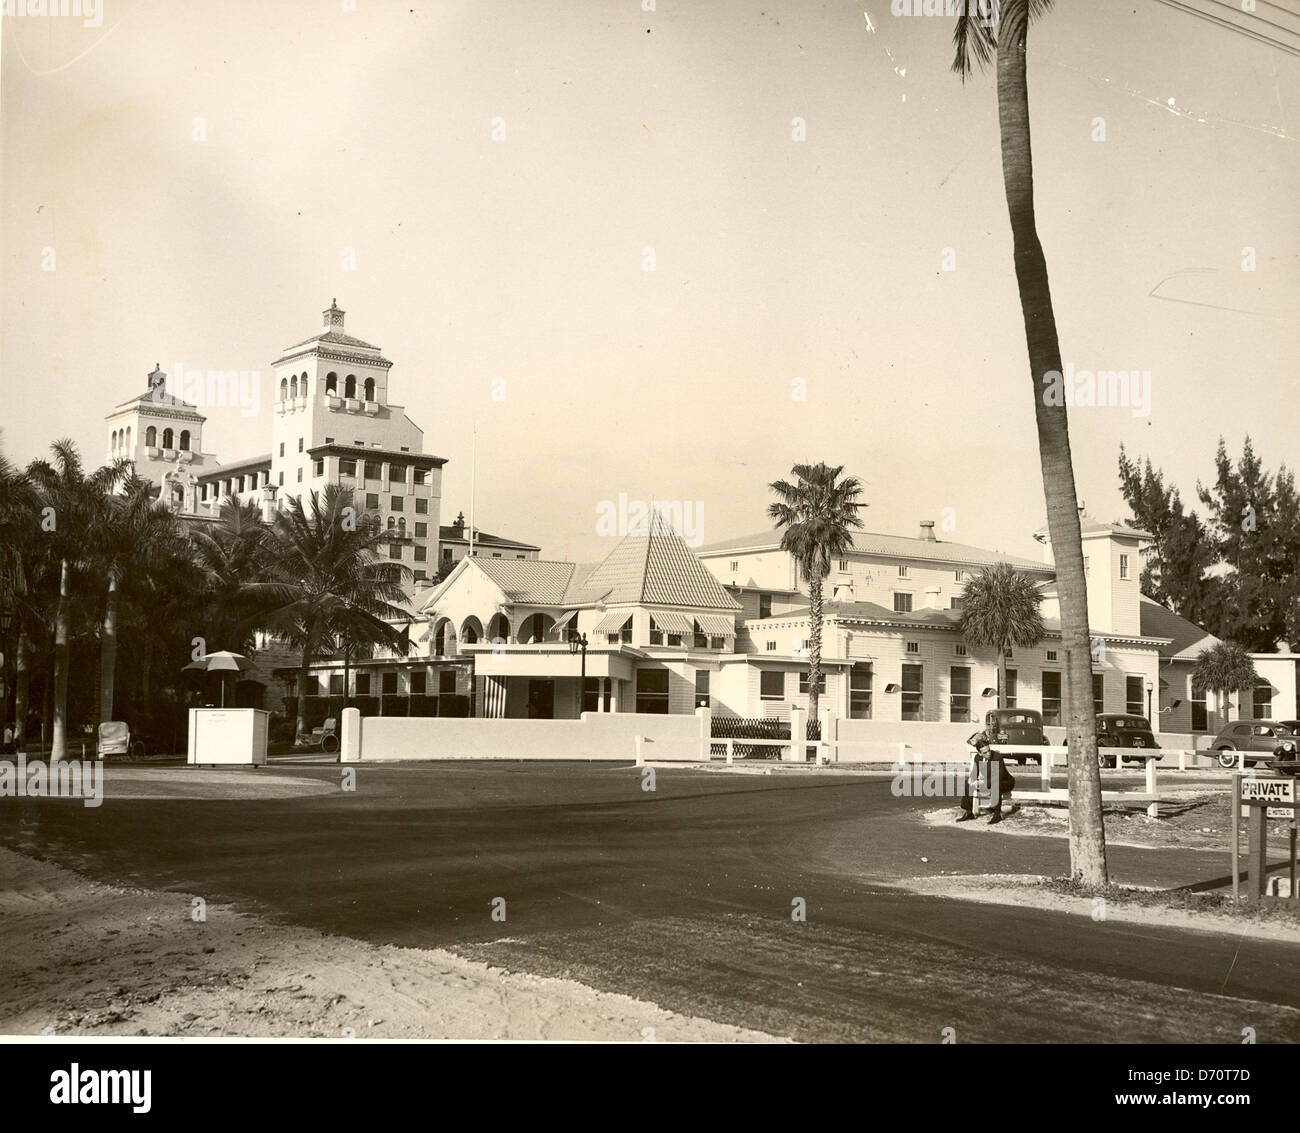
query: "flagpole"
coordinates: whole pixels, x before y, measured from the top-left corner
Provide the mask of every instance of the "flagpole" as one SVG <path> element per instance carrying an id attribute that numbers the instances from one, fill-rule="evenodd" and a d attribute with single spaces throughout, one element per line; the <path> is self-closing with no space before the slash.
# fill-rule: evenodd
<path id="1" fill-rule="evenodd" d="M 473 431 L 471 470 L 470 530 L 468 552 L 468 557 L 473 557 L 474 552 L 475 532 L 476 469 L 477 427 L 474 423 Z"/>

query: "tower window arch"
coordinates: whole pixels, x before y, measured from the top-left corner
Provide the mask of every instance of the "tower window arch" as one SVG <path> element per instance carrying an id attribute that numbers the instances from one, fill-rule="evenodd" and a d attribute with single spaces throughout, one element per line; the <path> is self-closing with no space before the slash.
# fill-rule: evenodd
<path id="1" fill-rule="evenodd" d="M 373 402 L 375 399 L 375 380 L 371 377 L 366 377 L 364 384 L 364 399 L 368 402 Z"/>
<path id="2" fill-rule="evenodd" d="M 336 395 L 338 378 L 337 373 L 331 372 L 326 377 L 326 384 L 325 386 L 327 394 Z"/>
<path id="3" fill-rule="evenodd" d="M 130 426 L 128 426 L 125 432 L 125 447 L 128 454 L 131 450 L 132 438 L 132 431 Z"/>
<path id="4" fill-rule="evenodd" d="M 308 397 L 308 375 L 304 372 L 300 378 L 300 384 L 299 388 L 300 396 L 304 397 Z"/>
<path id="5" fill-rule="evenodd" d="M 146 446 L 151 447 L 156 447 L 157 443 L 157 434 L 156 427 L 151 425 L 146 430 Z"/>
<path id="6" fill-rule="evenodd" d="M 280 400 L 283 401 L 287 400 L 288 396 L 288 379 L 282 378 L 280 385 Z"/>
<path id="7" fill-rule="evenodd" d="M 406 521 L 405 517 L 400 517 L 397 525 L 398 533 L 401 537 L 405 537 L 406 533 Z"/>
<path id="8" fill-rule="evenodd" d="M 390 515 L 387 521 L 387 530 L 392 531 L 396 528 L 396 518 Z"/>
<path id="9" fill-rule="evenodd" d="M 295 374 L 290 381 L 290 398 L 296 400 L 298 397 L 298 378 Z"/>
<path id="10" fill-rule="evenodd" d="M 182 430 L 179 437 L 179 448 L 184 451 L 188 451 L 190 448 L 190 432 L 187 430 Z"/>
<path id="11" fill-rule="evenodd" d="M 345 387 L 344 396 L 348 398 L 356 398 L 356 379 L 355 375 L 350 374 L 345 377 Z"/>
<path id="12" fill-rule="evenodd" d="M 170 449 L 174 447 L 174 436 L 173 431 L 170 427 L 163 430 L 162 438 L 162 447 L 165 449 Z"/>

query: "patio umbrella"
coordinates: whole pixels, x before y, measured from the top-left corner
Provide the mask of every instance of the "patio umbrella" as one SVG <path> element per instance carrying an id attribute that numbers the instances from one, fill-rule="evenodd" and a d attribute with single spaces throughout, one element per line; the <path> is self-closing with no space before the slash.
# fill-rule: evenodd
<path id="1" fill-rule="evenodd" d="M 197 670 L 207 672 L 232 672 L 239 673 L 251 671 L 255 666 L 245 656 L 228 651 L 218 651 L 203 656 L 185 666 L 183 670 Z M 222 695 L 222 708 L 225 703 L 225 680 L 223 676 L 221 685 Z"/>

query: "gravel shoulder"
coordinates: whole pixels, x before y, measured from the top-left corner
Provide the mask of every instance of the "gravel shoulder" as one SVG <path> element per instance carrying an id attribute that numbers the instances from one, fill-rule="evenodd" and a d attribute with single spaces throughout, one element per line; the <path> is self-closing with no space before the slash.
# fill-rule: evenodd
<path id="1" fill-rule="evenodd" d="M 666 1011 L 648 1002 L 598 991 L 575 981 L 503 972 L 444 950 L 383 947 L 266 920 L 225 905 L 207 905 L 199 921 L 189 895 L 99 884 L 58 866 L 0 848 L 0 947 L 5 978 L 0 981 L 0 1034 L 300 1037 L 394 1039 L 758 1042 L 781 1041 L 759 1032 Z"/>

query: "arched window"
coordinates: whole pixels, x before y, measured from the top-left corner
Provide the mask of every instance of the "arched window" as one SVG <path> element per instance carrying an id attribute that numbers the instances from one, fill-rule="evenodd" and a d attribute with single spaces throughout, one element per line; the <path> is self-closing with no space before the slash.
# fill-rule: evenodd
<path id="1" fill-rule="evenodd" d="M 372 403 L 375 399 L 375 383 L 373 378 L 367 377 L 364 383 L 364 400 Z"/>
<path id="2" fill-rule="evenodd" d="M 190 447 L 190 433 L 187 429 L 180 432 L 179 443 L 179 448 L 184 451 L 188 451 Z"/>
<path id="3" fill-rule="evenodd" d="M 283 401 L 287 400 L 288 396 L 288 380 L 282 378 L 280 385 L 280 400 Z"/>
<path id="4" fill-rule="evenodd" d="M 290 395 L 291 399 L 296 400 L 298 397 L 298 379 L 295 374 L 290 381 Z"/>
<path id="5" fill-rule="evenodd" d="M 300 376 L 300 384 L 299 388 L 300 396 L 305 398 L 309 395 L 308 384 L 308 375 L 305 373 Z"/>
<path id="6" fill-rule="evenodd" d="M 163 430 L 162 439 L 162 447 L 165 449 L 172 449 L 174 446 L 174 436 L 172 428 L 167 428 Z"/>
<path id="7" fill-rule="evenodd" d="M 349 374 L 345 379 L 345 383 L 344 396 L 348 398 L 356 398 L 356 376 Z"/>
<path id="8" fill-rule="evenodd" d="M 151 425 L 146 430 L 146 437 L 145 442 L 147 447 L 156 447 L 156 427 Z"/>
<path id="9" fill-rule="evenodd" d="M 326 378 L 326 394 L 337 395 L 337 374 L 331 371 Z"/>
<path id="10" fill-rule="evenodd" d="M 125 439 L 126 450 L 129 454 L 132 446 L 131 427 L 128 426 L 126 430 Z"/>
<path id="11" fill-rule="evenodd" d="M 404 516 L 398 520 L 398 532 L 400 536 L 404 538 L 406 534 L 406 520 Z"/>
<path id="12" fill-rule="evenodd" d="M 465 644 L 473 644 L 478 642 L 478 632 L 476 626 L 467 622 L 462 626 L 461 633 L 461 641 Z"/>
<path id="13" fill-rule="evenodd" d="M 118 447 L 118 435 L 117 431 L 113 431 L 110 436 L 110 452 L 116 454 Z"/>
<path id="14" fill-rule="evenodd" d="M 396 518 L 390 515 L 387 522 L 387 529 L 392 532 L 396 526 Z"/>

